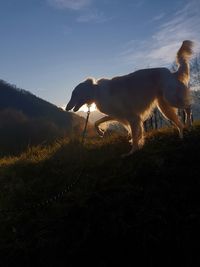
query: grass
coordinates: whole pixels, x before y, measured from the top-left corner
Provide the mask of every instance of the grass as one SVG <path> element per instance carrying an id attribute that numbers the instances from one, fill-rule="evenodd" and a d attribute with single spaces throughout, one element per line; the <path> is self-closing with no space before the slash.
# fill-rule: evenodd
<path id="1" fill-rule="evenodd" d="M 61 140 L 48 147 L 43 146 L 30 148 L 18 157 L 8 157 L 0 159 L 0 209 L 13 209 L 34 204 L 53 196 L 72 183 L 84 166 L 84 172 L 79 182 L 60 200 L 46 207 L 14 213 L 0 213 L 1 224 L 0 233 L 0 253 L 3 266 L 15 266 L 17 262 L 22 266 L 80 266 L 80 262 L 89 266 L 132 266 L 138 260 L 147 266 L 169 266 L 176 260 L 177 265 L 185 264 L 193 267 L 198 254 L 198 247 L 196 242 L 200 236 L 199 230 L 200 214 L 200 183 L 199 176 L 200 168 L 199 164 L 200 144 L 200 124 L 196 123 L 192 130 L 185 133 L 183 141 L 178 138 L 176 132 L 172 129 L 164 129 L 148 134 L 145 147 L 128 159 L 123 159 L 119 156 L 130 149 L 126 138 L 110 137 L 103 139 L 88 138 L 80 156 L 80 145 L 78 141 Z"/>

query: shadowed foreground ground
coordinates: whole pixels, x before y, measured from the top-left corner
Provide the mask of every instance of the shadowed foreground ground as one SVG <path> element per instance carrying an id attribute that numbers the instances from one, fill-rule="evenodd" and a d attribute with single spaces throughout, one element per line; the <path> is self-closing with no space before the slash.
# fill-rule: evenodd
<path id="1" fill-rule="evenodd" d="M 171 128 L 149 134 L 145 148 L 128 159 L 122 159 L 118 156 L 129 149 L 128 140 L 111 137 L 105 140 L 88 140 L 84 150 L 84 173 L 77 185 L 59 201 L 47 207 L 15 213 L 0 213 L 0 259 L 2 266 L 51 266 L 79 266 L 84 264 L 88 266 L 138 266 L 142 265 L 151 266 L 168 266 L 175 265 L 196 266 L 195 262 L 199 260 L 200 218 L 200 180 L 199 176 L 200 166 L 199 160 L 200 148 L 200 124 L 196 124 L 191 132 L 186 132 L 183 141 L 179 140 L 176 133 Z M 19 207 L 47 199 L 63 189 L 65 185 L 71 182 L 82 167 L 79 157 L 79 144 L 75 141 L 70 143 L 65 139 L 49 147 L 31 148 L 19 157 L 0 159 L 0 205 L 1 209 Z"/>

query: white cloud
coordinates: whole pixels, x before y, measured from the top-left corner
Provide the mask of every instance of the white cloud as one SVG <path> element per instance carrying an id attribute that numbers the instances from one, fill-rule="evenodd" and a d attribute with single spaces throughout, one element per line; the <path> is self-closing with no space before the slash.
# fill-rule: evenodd
<path id="1" fill-rule="evenodd" d="M 137 0 L 134 1 L 130 4 L 133 4 L 131 5 L 137 8 L 141 8 L 145 3 L 145 0 L 138 0 L 136 1 Z"/>
<path id="2" fill-rule="evenodd" d="M 105 16 L 103 12 L 100 12 L 96 10 L 89 10 L 91 11 L 87 11 L 87 13 L 81 15 L 77 18 L 77 22 L 84 23 L 91 22 L 102 23 L 107 21 L 110 20 L 110 19 Z"/>
<path id="3" fill-rule="evenodd" d="M 85 23 L 89 22 L 102 23 L 107 21 L 111 19 L 112 18 L 107 18 L 104 13 L 99 11 L 96 9 L 91 9 L 91 6 L 94 1 L 95 0 L 46 0 L 47 3 L 52 6 L 59 9 L 69 9 L 73 10 L 78 11 L 80 15 L 76 18 L 76 21 L 80 23 Z"/>
<path id="4" fill-rule="evenodd" d="M 160 14 L 155 16 L 155 17 L 152 18 L 150 22 L 158 21 L 164 18 L 165 17 L 165 13 L 164 12 Z"/>
<path id="5" fill-rule="evenodd" d="M 199 29 L 200 21 L 199 11 L 200 5 L 199 0 L 191 1 L 181 9 L 168 18 L 157 30 L 157 31 L 152 37 L 145 41 L 133 40 L 129 43 L 121 55 L 121 59 L 122 59 L 127 63 L 133 64 L 139 68 L 143 67 L 152 66 L 165 66 L 169 64 L 172 64 L 175 59 L 176 53 L 181 44 L 183 40 L 189 39 L 195 42 L 196 48 L 199 48 L 200 44 L 200 33 Z"/>
<path id="6" fill-rule="evenodd" d="M 64 9 L 80 10 L 81 9 L 87 7 L 91 4 L 92 0 L 46 0 L 49 4 L 57 8 Z"/>

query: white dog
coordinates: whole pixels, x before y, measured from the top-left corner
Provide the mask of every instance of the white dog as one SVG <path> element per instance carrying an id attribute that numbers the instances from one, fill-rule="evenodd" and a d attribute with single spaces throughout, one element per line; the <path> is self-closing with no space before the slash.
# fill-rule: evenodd
<path id="1" fill-rule="evenodd" d="M 184 109 L 186 113 L 186 123 L 189 127 L 191 124 L 191 120 L 190 101 L 188 84 L 190 76 L 189 69 L 189 60 L 192 54 L 192 48 L 193 44 L 190 40 L 185 40 L 177 53 L 177 62 L 179 66 L 178 70 L 173 73 L 166 68 L 156 68 L 144 69 L 122 76 L 109 79 L 100 79 L 95 82 L 94 79 L 88 79 L 80 84 L 73 90 L 71 98 L 66 108 L 67 111 L 73 109 L 76 113 L 82 105 L 87 104 L 95 103 L 99 111 L 107 115 L 96 122 L 95 126 L 99 135 L 103 136 L 103 131 L 99 129 L 99 125 L 104 122 L 112 120 L 116 120 L 130 126 L 132 138 L 132 150 L 126 155 L 130 155 L 140 148 L 144 144 L 143 123 L 150 115 L 153 109 L 157 106 L 164 116 L 174 123 L 174 124 L 178 129 L 180 138 L 183 138 L 183 125 L 177 115 L 177 108 Z"/>

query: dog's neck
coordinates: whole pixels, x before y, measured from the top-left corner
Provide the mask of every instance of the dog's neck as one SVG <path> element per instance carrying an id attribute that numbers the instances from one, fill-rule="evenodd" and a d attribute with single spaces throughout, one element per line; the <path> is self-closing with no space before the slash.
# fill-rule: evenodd
<path id="1" fill-rule="evenodd" d="M 98 99 L 99 91 L 100 88 L 98 84 L 94 84 L 93 87 L 93 99 L 95 103 L 95 99 L 96 101 Z"/>
<path id="2" fill-rule="evenodd" d="M 100 87 L 98 84 L 94 83 L 92 86 L 92 90 L 91 95 L 90 104 L 93 103 L 95 103 L 96 106 L 98 106 L 99 93 Z"/>
<path id="3" fill-rule="evenodd" d="M 101 79 L 94 83 L 93 86 L 93 101 L 96 105 L 97 109 L 102 112 L 104 113 L 106 112 L 102 109 L 104 101 L 102 99 L 102 97 L 105 98 L 105 94 L 107 95 L 109 92 L 109 90 L 107 90 L 109 87 L 109 79 Z"/>

